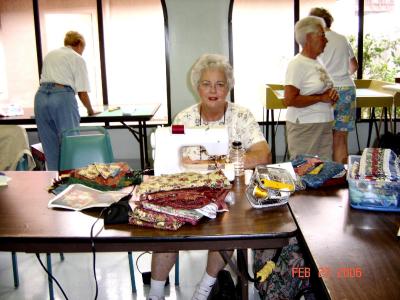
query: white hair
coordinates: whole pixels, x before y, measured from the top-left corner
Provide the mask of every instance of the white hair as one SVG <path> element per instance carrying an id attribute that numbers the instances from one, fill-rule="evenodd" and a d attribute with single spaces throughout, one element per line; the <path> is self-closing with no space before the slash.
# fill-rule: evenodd
<path id="1" fill-rule="evenodd" d="M 222 70 L 224 73 L 227 81 L 228 89 L 230 90 L 234 87 L 234 82 L 233 69 L 228 60 L 225 56 L 218 54 L 202 54 L 197 60 L 193 66 L 191 72 L 191 76 L 190 76 L 192 87 L 196 92 L 199 85 L 200 81 L 202 75 L 205 70 L 215 69 Z"/>
<path id="2" fill-rule="evenodd" d="M 298 21 L 295 25 L 295 38 L 297 43 L 304 47 L 306 41 L 306 37 L 308 33 L 318 33 L 322 26 L 322 30 L 325 26 L 325 23 L 323 19 L 319 17 L 313 16 L 308 16 Z"/>

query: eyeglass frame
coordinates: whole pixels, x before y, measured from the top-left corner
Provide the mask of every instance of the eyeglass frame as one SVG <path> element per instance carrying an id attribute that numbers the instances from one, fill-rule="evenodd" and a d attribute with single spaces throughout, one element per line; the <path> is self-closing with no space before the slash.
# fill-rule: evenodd
<path id="1" fill-rule="evenodd" d="M 209 91 L 209 90 L 214 89 L 218 91 L 222 91 L 228 88 L 228 83 L 224 81 L 218 81 L 214 83 L 210 82 L 212 81 L 204 80 L 199 83 L 199 88 Z"/>

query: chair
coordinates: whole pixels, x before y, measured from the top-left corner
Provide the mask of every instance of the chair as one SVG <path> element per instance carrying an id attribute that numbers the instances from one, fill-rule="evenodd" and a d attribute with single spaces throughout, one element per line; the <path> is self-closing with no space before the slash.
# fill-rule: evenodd
<path id="1" fill-rule="evenodd" d="M 16 125 L 2 125 L 0 132 L 0 170 L 8 170 L 25 171 L 32 170 L 35 166 L 29 147 L 28 137 L 24 127 Z M 17 254 L 13 251 L 11 254 L 13 273 L 14 286 L 16 289 L 19 285 L 19 277 L 17 259 Z"/>
<path id="2" fill-rule="evenodd" d="M 86 166 L 91 163 L 97 162 L 98 163 L 112 163 L 114 159 L 110 138 L 108 131 L 102 127 L 94 126 L 85 127 L 81 126 L 82 127 L 67 130 L 62 133 L 61 142 L 60 155 L 59 170 L 64 171 Z M 136 287 L 134 273 L 134 268 L 132 252 L 128 252 L 129 267 L 131 279 L 132 292 L 136 293 Z"/>
<path id="3" fill-rule="evenodd" d="M 0 170 L 32 170 L 35 166 L 35 165 L 29 146 L 28 136 L 24 127 L 16 125 L 0 125 Z"/>
<path id="4" fill-rule="evenodd" d="M 114 161 L 112 149 L 109 134 L 103 127 L 95 126 L 88 127 L 81 127 L 67 130 L 62 133 L 60 154 L 59 169 L 61 171 L 69 170 L 86 166 L 91 163 L 97 162 L 100 163 L 110 163 Z"/>
<path id="5" fill-rule="evenodd" d="M 266 84 L 266 106 L 265 104 L 266 111 L 266 137 L 268 141 L 269 135 L 269 117 L 271 114 L 271 148 L 272 160 L 274 164 L 276 161 L 276 144 L 275 127 L 274 110 L 287 109 L 283 102 L 284 96 L 283 89 L 284 91 L 284 85 L 280 84 Z"/>

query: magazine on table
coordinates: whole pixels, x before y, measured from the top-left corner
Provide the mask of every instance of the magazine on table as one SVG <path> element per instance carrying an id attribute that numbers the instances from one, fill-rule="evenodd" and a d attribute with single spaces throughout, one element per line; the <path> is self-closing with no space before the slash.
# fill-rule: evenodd
<path id="1" fill-rule="evenodd" d="M 116 202 L 120 200 L 125 195 L 129 194 L 130 190 L 116 191 L 103 191 L 97 190 L 81 184 L 73 184 L 68 186 L 65 190 L 49 201 L 48 206 L 50 208 L 61 208 L 79 211 L 90 208 L 99 207 L 107 207 Z"/>

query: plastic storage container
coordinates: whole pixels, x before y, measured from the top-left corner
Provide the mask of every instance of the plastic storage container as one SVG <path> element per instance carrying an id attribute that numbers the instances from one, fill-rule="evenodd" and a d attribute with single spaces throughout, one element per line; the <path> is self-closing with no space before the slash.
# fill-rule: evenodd
<path id="1" fill-rule="evenodd" d="M 348 166 L 347 179 L 349 186 L 349 190 L 350 206 L 354 208 L 359 209 L 378 211 L 385 211 L 400 212 L 400 182 L 378 181 L 351 178 L 351 172 L 354 162 L 360 161 L 361 156 L 350 155 L 348 161 Z"/>
<path id="2" fill-rule="evenodd" d="M 295 184 L 293 178 L 287 170 L 282 168 L 270 167 L 265 165 L 261 165 L 256 167 L 246 191 L 246 196 L 252 207 L 257 208 L 261 208 L 276 207 L 284 205 L 288 202 L 290 196 L 295 189 Z M 268 184 L 265 180 L 269 181 Z"/>
<path id="3" fill-rule="evenodd" d="M 232 143 L 232 147 L 230 151 L 229 158 L 231 162 L 232 164 L 233 162 L 235 172 L 235 176 L 243 176 L 244 174 L 244 155 L 245 151 L 242 146 L 242 143 L 239 141 L 235 141 L 233 142 Z"/>

